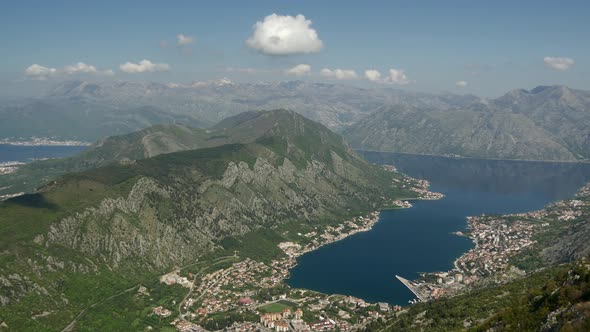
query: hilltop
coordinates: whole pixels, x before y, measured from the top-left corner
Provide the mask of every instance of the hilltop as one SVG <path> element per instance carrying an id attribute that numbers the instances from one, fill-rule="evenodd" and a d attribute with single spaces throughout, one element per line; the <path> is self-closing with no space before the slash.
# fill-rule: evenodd
<path id="1" fill-rule="evenodd" d="M 252 143 L 266 135 L 281 134 L 289 135 L 299 129 L 290 124 L 301 125 L 302 117 L 293 112 L 279 110 L 271 113 L 265 112 L 250 111 L 226 119 L 209 129 L 194 128 L 178 124 L 166 124 L 156 125 L 133 133 L 117 136 L 107 137 L 96 142 L 83 152 L 67 158 L 39 161 L 21 166 L 16 172 L 8 175 L 0 176 L 0 194 L 5 194 L 17 192 L 32 192 L 40 185 L 60 175 L 71 172 L 77 172 L 116 163 L 131 163 L 137 160 L 156 156 L 161 154 L 205 148 L 209 148 L 234 143 Z M 338 137 L 340 144 L 344 144 Z M 337 140 L 333 136 L 331 140 Z"/>

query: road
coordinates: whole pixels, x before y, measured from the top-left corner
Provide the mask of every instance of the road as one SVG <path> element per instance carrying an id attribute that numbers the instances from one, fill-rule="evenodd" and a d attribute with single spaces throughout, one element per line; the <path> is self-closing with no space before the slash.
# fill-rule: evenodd
<path id="1" fill-rule="evenodd" d="M 112 299 L 123 294 L 131 291 L 139 287 L 141 285 L 137 285 L 132 287 L 128 289 L 122 291 L 103 300 L 94 303 L 85 308 L 68 324 L 65 328 L 61 330 L 61 332 L 65 332 L 72 331 L 78 319 L 82 317 L 86 312 L 89 309 L 96 306 L 97 305 Z"/>
<path id="2" fill-rule="evenodd" d="M 217 258 L 216 262 L 208 266 L 203 268 L 194 276 L 192 284 L 189 290 L 183 299 L 179 304 L 178 309 L 179 317 L 184 320 L 184 315 L 182 312 L 182 306 L 191 294 L 193 292 L 195 284 L 197 277 L 201 275 L 205 270 L 218 264 L 223 263 L 232 258 L 239 259 L 239 256 L 231 255 L 233 256 L 226 256 Z M 217 280 L 210 286 L 214 286 L 217 282 L 220 279 L 235 269 L 231 268 Z M 202 292 L 195 300 L 195 302 L 199 300 L 203 295 Z M 190 264 L 193 265 L 195 264 Z"/>

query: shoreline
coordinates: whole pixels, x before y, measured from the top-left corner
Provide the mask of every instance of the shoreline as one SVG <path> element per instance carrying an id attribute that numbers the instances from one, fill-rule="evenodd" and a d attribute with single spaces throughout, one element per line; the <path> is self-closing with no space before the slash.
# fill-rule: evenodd
<path id="1" fill-rule="evenodd" d="M 369 223 L 365 224 L 363 228 L 356 229 L 343 235 L 338 236 L 331 240 L 322 243 L 312 248 L 304 248 L 300 251 L 295 251 L 287 252 L 285 249 L 281 248 L 293 263 L 288 269 L 288 273 L 283 280 L 283 281 L 287 286 L 292 287 L 286 282 L 289 278 L 290 274 L 290 270 L 298 265 L 297 259 L 305 254 L 319 249 L 330 244 L 340 241 L 359 233 L 370 231 L 380 220 L 380 212 L 385 211 L 411 208 L 414 206 L 408 202 L 411 201 L 432 201 L 441 199 L 445 197 L 445 195 L 441 193 L 428 191 L 430 184 L 428 180 L 412 178 L 412 177 L 405 175 L 406 178 L 410 181 L 417 181 L 417 186 L 415 191 L 417 195 L 424 195 L 423 197 L 419 196 L 408 198 L 399 198 L 392 201 L 395 206 L 385 207 L 379 209 L 371 212 L 366 215 L 353 218 L 368 218 L 368 216 L 374 216 Z M 338 295 L 347 296 L 351 296 L 353 295 L 341 294 L 324 294 L 330 296 Z M 349 223 L 351 221 L 347 220 L 340 223 L 340 225 Z M 387 169 L 391 165 L 383 165 Z"/>
<path id="2" fill-rule="evenodd" d="M 467 224 L 465 231 L 451 232 L 456 236 L 468 238 L 474 246 L 454 260 L 452 269 L 445 271 L 426 272 L 414 281 L 413 287 L 425 297 L 427 301 L 445 296 L 455 296 L 471 289 L 490 282 L 496 283 L 513 279 L 525 275 L 531 271 L 522 270 L 515 266 L 511 259 L 518 256 L 523 251 L 537 244 L 536 235 L 542 234 L 551 223 L 557 223 L 577 218 L 582 215 L 581 208 L 586 205 L 577 199 L 582 195 L 587 195 L 590 191 L 590 183 L 585 183 L 573 197 L 547 203 L 542 209 L 526 212 L 498 215 L 492 215 L 466 216 Z"/>
<path id="3" fill-rule="evenodd" d="M 364 325 L 390 313 L 403 310 L 402 306 L 385 303 L 372 303 L 352 295 L 333 293 L 326 293 L 308 288 L 292 287 L 289 282 L 293 268 L 299 265 L 299 257 L 359 233 L 370 231 L 380 220 L 381 211 L 413 207 L 408 200 L 435 200 L 445 196 L 441 194 L 428 191 L 429 181 L 419 180 L 403 174 L 402 178 L 393 180 L 391 184 L 407 190 L 408 195 L 415 194 L 414 197 L 404 199 L 394 198 L 384 199 L 383 208 L 357 215 L 337 220 L 325 225 L 317 225 L 299 233 L 297 237 L 287 238 L 275 245 L 284 254 L 269 261 L 256 261 L 249 258 L 241 258 L 238 251 L 234 252 L 234 257 L 240 260 L 226 267 L 202 275 L 197 284 L 196 272 L 182 273 L 178 270 L 161 276 L 160 281 L 168 285 L 178 284 L 192 291 L 192 298 L 186 298 L 180 303 L 179 314 L 170 324 L 181 330 L 188 327 L 206 328 L 209 318 L 219 313 L 243 313 L 249 311 L 259 316 L 260 322 L 235 321 L 249 331 L 271 327 L 278 321 L 268 315 L 268 307 L 282 300 L 291 303 L 291 311 L 298 307 L 318 321 L 309 324 L 290 314 L 283 315 L 281 322 L 314 329 L 327 316 L 332 327 L 353 331 L 361 329 Z M 153 307 L 152 311 L 155 316 L 167 317 L 172 314 L 172 310 L 165 310 L 161 307 Z M 281 293 L 258 297 L 256 292 L 261 289 L 280 289 Z M 340 308 L 337 315 L 332 312 L 328 317 L 324 310 L 327 306 Z M 393 171 L 392 167 L 384 167 Z"/>
<path id="4" fill-rule="evenodd" d="M 417 153 L 400 152 L 388 151 L 375 150 L 361 149 L 353 149 L 356 151 L 374 153 L 384 153 L 399 154 L 413 156 L 425 156 L 438 157 L 450 159 L 469 159 L 473 160 L 494 161 L 503 161 L 526 162 L 555 163 L 579 163 L 586 164 L 590 163 L 590 160 L 587 159 L 583 160 L 553 160 L 531 159 L 520 159 L 498 158 L 484 158 L 480 157 L 458 156 L 437 154 Z"/>
<path id="5" fill-rule="evenodd" d="M 31 147 L 35 146 L 38 147 L 46 147 L 53 146 L 57 147 L 59 146 L 63 147 L 67 146 L 76 147 L 87 147 L 93 144 L 89 142 L 70 140 L 65 140 L 63 141 L 44 138 L 40 138 L 38 139 L 27 140 L 19 141 L 14 141 L 6 139 L 0 140 L 0 145 L 16 146 Z"/>

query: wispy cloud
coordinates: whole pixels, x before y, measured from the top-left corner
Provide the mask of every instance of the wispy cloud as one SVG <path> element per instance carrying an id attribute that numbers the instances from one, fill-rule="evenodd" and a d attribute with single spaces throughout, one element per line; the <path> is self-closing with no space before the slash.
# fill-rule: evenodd
<path id="1" fill-rule="evenodd" d="M 177 46 L 181 47 L 193 44 L 195 42 L 195 38 L 192 36 L 188 36 L 181 33 L 177 35 Z"/>
<path id="2" fill-rule="evenodd" d="M 223 69 L 227 72 L 243 73 L 252 74 L 257 73 L 262 71 L 262 70 L 249 67 L 226 67 Z"/>

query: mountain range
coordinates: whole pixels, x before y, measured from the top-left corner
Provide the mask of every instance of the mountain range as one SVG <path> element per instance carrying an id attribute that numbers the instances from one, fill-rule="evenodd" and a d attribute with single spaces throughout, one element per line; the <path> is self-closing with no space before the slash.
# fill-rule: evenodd
<path id="1" fill-rule="evenodd" d="M 157 276 L 174 268 L 236 254 L 263 261 L 285 255 L 276 245 L 280 242 L 305 239 L 302 234 L 323 229 L 328 225 L 338 225 L 345 218 L 367 213 L 387 204 L 397 197 L 416 197 L 410 186 L 401 184 L 404 176 L 369 163 L 355 154 L 341 137 L 322 125 L 291 111 L 248 112 L 226 119 L 209 130 L 193 129 L 182 126 L 159 126 L 128 135 L 105 139 L 80 155 L 62 161 L 78 171 L 58 176 L 32 193 L 0 202 L 0 316 L 5 324 L 16 330 L 59 330 L 92 304 L 138 284 L 152 283 L 157 290 Z"/>
<path id="2" fill-rule="evenodd" d="M 225 118 L 250 110 L 288 109 L 295 111 L 336 131 L 343 129 L 384 105 L 411 105 L 428 106 L 445 109 L 455 105 L 465 105 L 479 98 L 472 96 L 461 96 L 448 94 L 438 95 L 410 92 L 394 89 L 366 89 L 334 84 L 309 83 L 301 81 L 291 81 L 272 83 L 235 83 L 228 80 L 197 82 L 187 85 L 124 81 L 101 82 L 67 81 L 52 87 L 45 93 L 35 98 L 6 102 L 0 108 L 0 138 L 54 137 L 58 139 L 71 139 L 85 141 L 94 141 L 104 137 L 128 133 L 161 123 L 176 123 L 203 128 L 210 127 Z"/>
<path id="3" fill-rule="evenodd" d="M 345 129 L 343 134 L 354 148 L 369 150 L 423 154 L 430 154 L 482 158 L 573 161 L 590 159 L 590 93 L 561 86 L 541 86 L 531 90 L 514 90 L 497 99 L 479 101 L 466 106 L 442 109 L 409 105 L 386 106 Z"/>
<path id="4" fill-rule="evenodd" d="M 186 84 L 122 81 L 101 82 L 71 81 L 62 82 L 35 98 L 6 102 L 0 107 L 0 139 L 25 140 L 30 137 L 50 137 L 63 140 L 95 141 L 107 136 L 126 134 L 158 124 L 176 124 L 199 128 L 208 128 L 225 118 L 238 114 L 245 110 L 288 109 L 297 112 L 334 130 L 342 133 L 354 148 L 367 150 L 483 158 L 572 161 L 587 160 L 590 156 L 590 92 L 559 86 L 540 86 L 531 90 L 517 89 L 497 98 L 482 98 L 470 95 L 420 93 L 388 88 L 360 88 L 336 84 L 314 83 L 298 81 L 247 83 L 235 83 L 226 79 Z"/>

